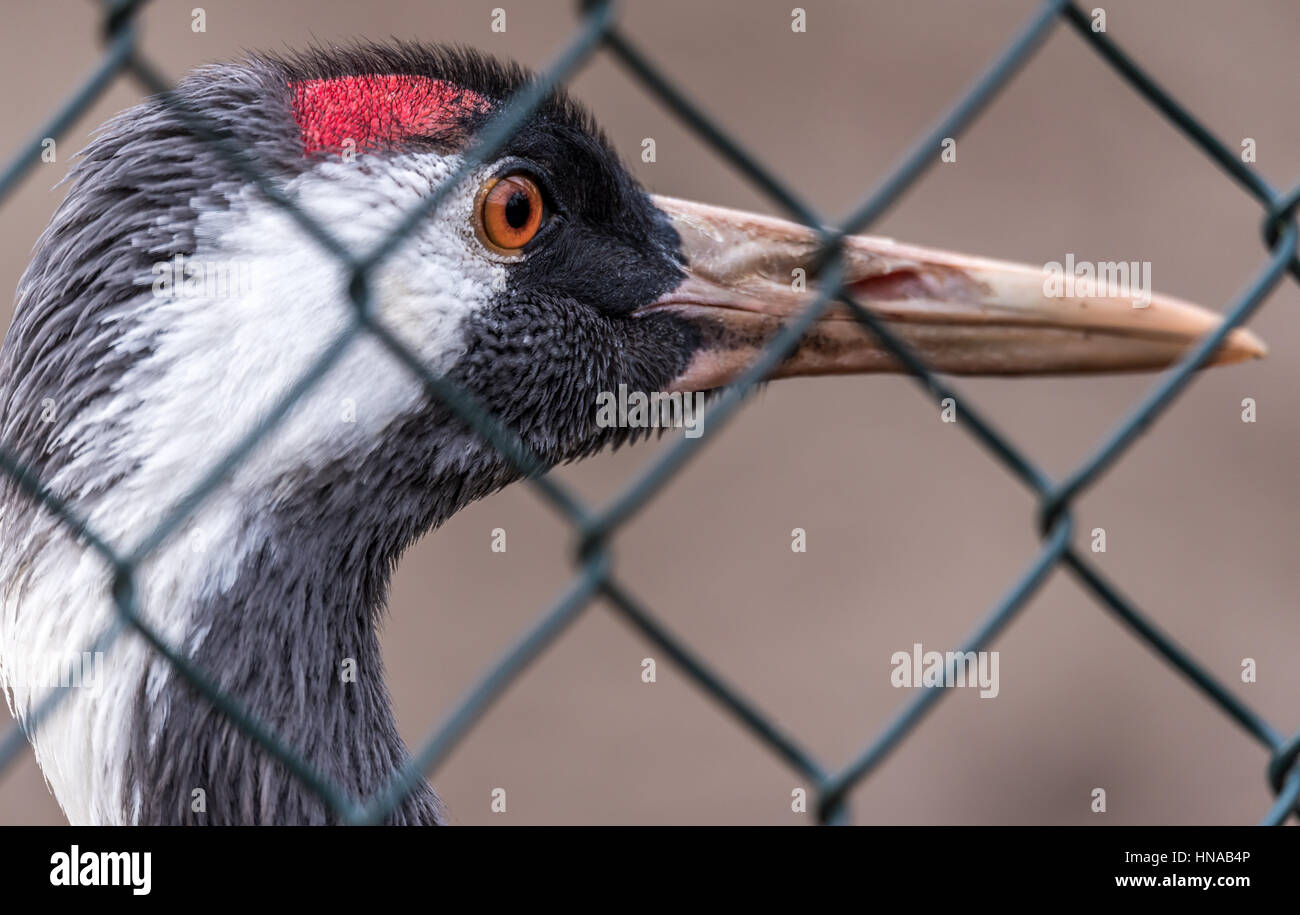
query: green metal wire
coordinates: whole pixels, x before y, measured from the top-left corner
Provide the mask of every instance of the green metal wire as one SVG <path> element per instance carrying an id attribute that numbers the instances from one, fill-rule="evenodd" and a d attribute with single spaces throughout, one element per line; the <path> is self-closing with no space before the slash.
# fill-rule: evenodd
<path id="1" fill-rule="evenodd" d="M 612 539 L 742 407 L 748 394 L 774 370 L 819 316 L 837 300 L 890 351 L 930 398 L 961 401 L 964 428 L 1035 495 L 1042 549 L 961 646 L 963 651 L 982 651 L 1010 624 L 1055 568 L 1062 565 L 1120 622 L 1270 752 L 1266 780 L 1277 798 L 1260 822 L 1283 824 L 1300 806 L 1300 734 L 1288 737 L 1234 695 L 1071 547 L 1071 507 L 1177 399 L 1228 332 L 1245 322 L 1288 273 L 1300 281 L 1295 212 L 1300 203 L 1300 186 L 1283 195 L 1236 157 L 1225 145 L 1068 0 L 1043 1 L 985 70 L 837 227 L 828 229 L 816 212 L 678 88 L 618 28 L 614 0 L 582 1 L 577 31 L 552 64 L 489 121 L 454 176 L 408 213 L 370 253 L 350 252 L 276 188 L 249 155 L 185 105 L 139 51 L 135 19 L 145 0 L 103 0 L 105 53 L 91 74 L 0 173 L 0 203 L 38 160 L 44 137 L 60 137 L 125 72 L 168 105 L 189 130 L 212 146 L 349 270 L 354 319 L 263 419 L 139 543 L 123 551 L 106 542 L 0 443 L 0 469 L 103 559 L 111 572 L 115 619 L 88 648 L 108 652 L 125 630 L 139 635 L 238 728 L 270 753 L 348 823 L 380 823 L 470 732 L 500 697 L 599 596 L 787 765 L 815 784 L 817 819 L 824 823 L 848 822 L 847 796 L 911 733 L 946 692 L 943 688 L 922 689 L 841 769 L 825 765 L 653 615 L 612 574 Z M 457 184 L 505 143 L 552 89 L 563 83 L 603 48 L 671 112 L 781 209 L 819 234 L 819 295 L 800 318 L 782 331 L 710 412 L 710 433 L 674 444 L 604 507 L 596 511 L 548 475 L 520 437 L 452 382 L 430 371 L 369 309 L 368 275 L 441 205 Z M 355 341 L 370 334 L 461 419 L 517 466 L 542 495 L 575 529 L 575 578 L 554 603 L 490 666 L 398 772 L 370 798 L 353 798 L 331 783 L 149 626 L 135 600 L 134 577 L 138 566 L 166 542 L 315 385 Z M 1052 479 L 843 288 L 842 239 L 865 229 L 898 201 L 934 162 L 942 139 L 958 136 L 1006 86 L 1062 19 L 1137 91 L 1263 207 L 1262 235 L 1270 257 L 1229 306 L 1224 320 L 1167 373 L 1061 483 Z M 53 689 L 0 739 L 0 773 L 69 691 Z"/>

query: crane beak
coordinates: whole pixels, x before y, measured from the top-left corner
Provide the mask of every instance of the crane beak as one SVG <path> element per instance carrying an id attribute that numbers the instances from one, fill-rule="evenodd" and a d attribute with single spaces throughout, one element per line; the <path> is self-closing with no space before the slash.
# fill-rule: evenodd
<path id="1" fill-rule="evenodd" d="M 1220 325 L 1218 314 L 1181 300 L 1151 294 L 1149 266 L 1096 265 L 1106 276 L 1091 282 L 1068 261 L 1070 270 L 1023 265 L 901 244 L 884 238 L 859 236 L 847 238 L 843 248 L 844 288 L 854 301 L 886 320 L 888 327 L 936 371 L 955 374 L 1004 375 L 1120 372 L 1158 369 L 1172 364 L 1199 338 Z M 735 379 L 756 357 L 765 344 L 814 302 L 817 292 L 811 273 L 818 246 L 817 234 L 801 225 L 750 213 L 657 196 L 653 202 L 669 217 L 681 240 L 687 279 L 638 313 L 669 310 L 699 328 L 703 345 L 671 390 L 694 391 L 720 387 Z M 771 377 L 902 371 L 894 356 L 838 302 L 819 318 Z M 1265 345 L 1246 329 L 1232 331 L 1206 364 L 1228 364 L 1264 356 Z"/>

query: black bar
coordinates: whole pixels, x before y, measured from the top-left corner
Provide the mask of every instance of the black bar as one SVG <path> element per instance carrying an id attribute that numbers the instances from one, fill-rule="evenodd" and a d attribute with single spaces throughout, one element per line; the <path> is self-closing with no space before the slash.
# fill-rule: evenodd
<path id="1" fill-rule="evenodd" d="M 556 903 L 612 882 L 621 892 L 600 897 L 615 905 L 681 890 L 721 890 L 729 898 L 794 889 L 807 903 L 827 895 L 874 903 L 884 895 L 916 894 L 916 902 L 1070 898 L 1101 893 L 1140 900 L 1179 900 L 1195 894 L 1228 904 L 1258 890 L 1274 896 L 1291 888 L 1296 843 L 1288 831 L 1233 827 L 865 827 L 841 830 L 729 828 L 562 828 L 499 830 L 472 827 L 453 830 L 251 828 L 208 830 L 182 827 L 126 830 L 64 827 L 0 828 L 6 892 L 83 902 L 110 897 L 130 904 L 143 897 L 204 902 L 205 907 L 222 901 L 321 900 L 336 905 L 353 894 L 377 904 L 413 896 L 435 907 L 447 897 L 490 904 L 511 890 Z M 81 878 L 109 872 L 116 861 L 120 885 L 85 885 Z M 76 886 L 51 883 L 69 880 L 73 846 L 81 868 Z M 129 870 L 124 858 L 102 859 L 100 852 L 138 852 Z M 148 893 L 136 893 L 148 861 Z"/>

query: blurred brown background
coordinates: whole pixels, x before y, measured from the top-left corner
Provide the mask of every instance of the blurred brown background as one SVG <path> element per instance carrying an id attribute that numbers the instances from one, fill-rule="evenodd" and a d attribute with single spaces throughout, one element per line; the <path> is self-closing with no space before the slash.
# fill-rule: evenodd
<path id="1" fill-rule="evenodd" d="M 1029 562 L 1037 547 L 1032 499 L 984 450 L 901 377 L 785 381 L 764 392 L 617 538 L 617 570 L 635 595 L 830 766 L 856 753 L 911 694 L 889 684 L 892 651 L 954 648 Z M 1264 751 L 1108 616 L 1066 573 L 1057 573 L 1001 639 L 1001 696 L 991 701 L 958 689 L 852 797 L 855 821 L 871 823 L 1253 823 L 1269 807 Z M 1273 349 L 1267 361 L 1208 372 L 1078 506 L 1077 530 L 1107 529 L 1109 551 L 1095 560 L 1152 617 L 1284 732 L 1300 725 L 1296 456 L 1300 453 L 1300 296 L 1285 283 L 1252 324 Z M 936 166 L 873 231 L 919 242 L 1015 260 L 1151 260 L 1155 288 L 1220 309 L 1264 260 L 1258 207 L 1131 91 L 1064 24 L 958 145 L 958 164 Z M 827 215 L 840 217 L 985 64 L 1036 5 L 1031 0 L 890 2 L 806 1 L 808 32 L 791 33 L 791 2 L 658 1 L 624 5 L 624 28 L 698 102 Z M 617 618 L 598 603 L 508 693 L 433 778 L 457 823 L 799 823 L 789 793 L 803 782 Z M 571 575 L 569 529 L 522 484 L 466 510 L 411 552 L 398 575 L 385 636 L 391 684 L 408 744 L 420 741 L 494 657 L 562 590 Z M 1255 138 L 1260 172 L 1285 187 L 1300 173 L 1300 96 L 1293 69 L 1300 24 L 1287 0 L 1255 0 L 1228 10 L 1215 0 L 1108 3 L 1108 30 L 1231 146 Z M 573 2 L 450 2 L 278 3 L 208 2 L 206 34 L 190 32 L 191 2 L 153 2 L 143 14 L 145 51 L 169 75 L 245 50 L 386 35 L 459 42 L 543 66 L 575 27 Z M 645 183 L 657 192 L 770 211 L 772 207 L 602 54 L 573 81 Z M 82 0 L 7 5 L 0 44 L 0 116 L 5 160 L 90 70 L 99 50 L 96 12 Z M 1051 473 L 1064 475 L 1152 383 L 1146 375 L 1103 379 L 961 381 L 960 388 Z M 0 299 L 6 308 L 32 245 L 56 204 L 67 160 L 101 121 L 140 99 L 137 86 L 123 79 L 59 143 L 60 163 L 38 166 L 0 210 Z M 64 822 L 30 755 L 0 775 L 0 824 Z M 608 499 L 646 466 L 670 439 L 559 470 L 559 476 L 592 500 Z M 1108 789 L 1109 813 L 1089 813 L 1092 788 Z M 1258 660 L 1259 683 L 1239 683 L 1242 658 Z M 492 788 L 507 788 L 508 813 L 489 812 Z M 639 162 L 641 138 L 657 139 L 658 162 Z M 1239 402 L 1256 397 L 1259 422 L 1242 424 Z M 791 553 L 791 528 L 808 530 L 808 553 Z M 508 553 L 489 551 L 491 529 L 508 530 Z M 642 658 L 658 659 L 658 683 L 641 683 Z M 490 31 L 491 8 L 507 9 L 507 32 Z"/>

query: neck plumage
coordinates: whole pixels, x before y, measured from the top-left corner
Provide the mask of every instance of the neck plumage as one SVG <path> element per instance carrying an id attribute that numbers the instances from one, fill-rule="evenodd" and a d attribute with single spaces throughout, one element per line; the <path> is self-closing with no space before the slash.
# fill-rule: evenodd
<path id="1" fill-rule="evenodd" d="M 357 453 L 246 490 L 240 477 L 198 509 L 193 519 L 136 570 L 139 612 L 155 631 L 312 769 L 355 801 L 372 800 L 407 760 L 386 687 L 377 630 L 392 567 L 409 543 L 467 503 L 507 483 L 518 474 L 502 462 L 467 458 L 481 445 L 435 404 L 390 427 L 378 449 L 384 460 Z M 336 812 L 134 635 L 128 634 L 105 652 L 103 683 L 72 696 L 33 735 L 38 761 L 73 824 L 325 824 L 339 821 Z M 5 662 L 85 647 L 111 620 L 105 569 L 50 516 L 32 509 L 0 518 L 0 541 L 12 547 L 0 559 L 0 674 Z M 130 543 L 127 525 L 148 530 L 147 490 L 119 481 L 91 517 L 120 524 L 109 536 Z M 397 825 L 439 822 L 441 805 L 423 780 L 386 820 Z M 14 694 L 19 714 L 31 708 L 44 689 Z"/>
<path id="2" fill-rule="evenodd" d="M 329 552 L 325 544 L 298 543 L 289 549 L 271 542 L 247 558 L 234 586 L 198 607 L 191 624 L 203 634 L 192 661 L 319 774 L 355 800 L 367 800 L 379 790 L 406 759 L 386 688 L 374 616 L 386 582 L 356 568 L 358 558 Z M 148 697 L 148 678 L 141 683 L 127 764 L 128 790 L 139 800 L 131 819 L 144 824 L 327 824 L 339 819 L 318 795 L 193 689 L 180 675 L 172 673 L 156 699 Z M 438 803 L 428 785 L 423 783 L 388 819 L 395 824 L 432 824 L 438 821 Z"/>
<path id="3" fill-rule="evenodd" d="M 385 680 L 377 629 L 393 566 L 408 544 L 466 504 L 514 480 L 518 473 L 499 460 L 476 460 L 468 472 L 464 460 L 488 449 L 436 403 L 394 425 L 384 436 L 383 463 L 352 456 L 272 488 L 294 493 L 271 508 L 252 507 L 258 546 L 245 551 L 231 582 L 209 587 L 189 618 L 190 637 L 202 637 L 192 661 L 325 778 L 361 802 L 371 799 L 407 760 L 407 750 L 399 736 Z M 159 660 L 152 670 L 167 675 L 163 701 L 149 701 L 149 676 L 141 683 L 127 770 L 137 775 L 142 792 L 139 822 L 252 823 L 332 823 L 338 819 L 320 798 Z M 440 803 L 424 781 L 387 819 L 392 824 L 434 824 L 440 820 Z M 194 811 L 193 790 L 205 787 L 207 812 Z"/>

